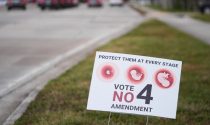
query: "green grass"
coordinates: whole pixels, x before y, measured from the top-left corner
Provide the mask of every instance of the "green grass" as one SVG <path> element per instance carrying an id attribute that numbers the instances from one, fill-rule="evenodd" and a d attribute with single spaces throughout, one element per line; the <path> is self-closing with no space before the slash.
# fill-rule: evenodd
<path id="1" fill-rule="evenodd" d="M 116 39 L 99 49 L 97 50 L 105 51 L 125 53 L 173 59 L 183 61 L 182 77 L 181 80 L 177 116 L 176 120 L 154 117 L 150 117 L 149 121 L 149 125 L 210 125 L 210 50 L 210 46 L 198 40 L 169 27 L 163 23 L 153 20 L 145 23 L 139 26 L 131 32 L 120 38 Z M 52 80 L 38 95 L 35 101 L 31 103 L 27 110 L 20 119 L 16 121 L 15 125 L 107 125 L 109 112 L 87 111 L 86 107 L 94 59 L 94 53 L 85 60 L 81 62 L 56 79 Z M 145 116 L 118 114 L 113 113 L 111 121 L 111 125 L 144 125 L 146 121 Z"/>
<path id="2" fill-rule="evenodd" d="M 194 13 L 190 15 L 192 16 L 192 17 L 199 20 L 206 22 L 209 22 L 210 24 L 210 15 L 206 14 Z"/>
<path id="3" fill-rule="evenodd" d="M 148 7 L 153 9 L 161 11 L 174 12 L 185 12 L 190 10 L 186 10 L 184 9 L 179 7 L 175 7 L 165 8 L 159 5 L 151 4 L 152 5 L 148 5 Z"/>

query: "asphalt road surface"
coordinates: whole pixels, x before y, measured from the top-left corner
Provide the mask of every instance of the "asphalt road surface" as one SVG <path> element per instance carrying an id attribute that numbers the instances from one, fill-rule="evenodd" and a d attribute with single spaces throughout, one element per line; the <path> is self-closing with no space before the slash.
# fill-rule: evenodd
<path id="1" fill-rule="evenodd" d="M 75 58 L 80 58 L 79 54 L 86 51 L 97 47 L 93 45 L 99 44 L 104 40 L 108 40 L 114 37 L 117 33 L 125 31 L 142 21 L 144 19 L 139 14 L 131 9 L 127 6 L 121 7 L 111 7 L 106 5 L 102 8 L 89 8 L 84 5 L 78 6 L 80 7 L 61 10 L 50 10 L 42 11 L 33 5 L 29 5 L 27 11 L 19 10 L 13 10 L 8 12 L 4 9 L 0 8 L 0 124 L 2 124 L 8 117 L 37 85 L 35 83 L 31 85 L 30 81 L 40 76 L 40 74 L 58 65 L 65 57 L 72 56 L 68 61 L 67 64 L 75 64 Z M 44 81 L 46 82 L 51 78 L 49 77 Z M 62 72 L 61 70 L 57 75 Z"/>

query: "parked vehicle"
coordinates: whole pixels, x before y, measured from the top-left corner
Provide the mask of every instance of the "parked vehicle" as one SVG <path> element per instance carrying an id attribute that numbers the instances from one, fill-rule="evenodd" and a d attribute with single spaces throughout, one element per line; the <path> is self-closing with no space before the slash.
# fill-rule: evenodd
<path id="1" fill-rule="evenodd" d="M 28 0 L 28 3 L 36 3 L 36 0 Z"/>
<path id="2" fill-rule="evenodd" d="M 199 3 L 199 8 L 200 12 L 204 14 L 205 13 L 206 13 L 210 14 L 210 1 L 203 1 Z"/>
<path id="3" fill-rule="evenodd" d="M 7 0 L 7 4 L 5 5 L 7 5 L 7 9 L 10 10 L 13 8 L 23 8 L 21 9 L 26 10 L 26 8 L 27 0 Z"/>
<path id="4" fill-rule="evenodd" d="M 47 8 L 58 8 L 59 7 L 59 3 L 58 0 L 37 0 L 37 3 L 39 7 L 43 10 L 45 10 Z"/>
<path id="5" fill-rule="evenodd" d="M 60 7 L 64 8 L 69 7 L 78 6 L 79 4 L 79 0 L 59 0 Z"/>
<path id="6" fill-rule="evenodd" d="M 111 6 L 123 6 L 124 3 L 123 0 L 109 0 L 110 7 Z"/>
<path id="7" fill-rule="evenodd" d="M 39 7 L 43 10 L 47 9 L 45 8 L 50 8 L 54 9 L 63 8 L 75 6 L 78 6 L 79 4 L 79 0 L 38 0 L 37 3 Z"/>
<path id="8" fill-rule="evenodd" d="M 101 0 L 87 0 L 87 3 L 89 7 L 102 7 L 103 5 L 103 1 Z"/>

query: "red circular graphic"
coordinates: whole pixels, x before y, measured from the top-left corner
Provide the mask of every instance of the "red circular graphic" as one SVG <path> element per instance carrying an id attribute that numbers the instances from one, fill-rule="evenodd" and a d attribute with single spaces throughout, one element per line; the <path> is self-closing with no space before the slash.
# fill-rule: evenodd
<path id="1" fill-rule="evenodd" d="M 174 81 L 174 77 L 170 71 L 165 69 L 162 69 L 158 71 L 155 75 L 155 80 L 158 86 L 162 88 L 169 88 L 173 85 Z"/>
<path id="2" fill-rule="evenodd" d="M 133 66 L 132 66 L 128 69 L 127 74 L 128 79 L 133 83 L 136 84 L 140 83 L 144 78 L 145 76 L 144 70 L 140 67 L 136 65 L 135 65 Z"/>
<path id="3" fill-rule="evenodd" d="M 101 69 L 100 73 L 103 79 L 109 80 L 113 78 L 115 74 L 116 71 L 115 70 L 113 66 L 108 64 L 106 65 L 104 65 Z"/>

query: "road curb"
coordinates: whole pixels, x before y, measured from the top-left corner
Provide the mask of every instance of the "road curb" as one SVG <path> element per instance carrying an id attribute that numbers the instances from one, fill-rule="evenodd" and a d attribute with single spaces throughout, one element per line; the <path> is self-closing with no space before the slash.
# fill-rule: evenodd
<path id="1" fill-rule="evenodd" d="M 19 80 L 21 81 L 19 82 L 23 82 L 17 86 L 17 84 L 14 84 L 16 88 L 10 88 L 10 92 L 9 91 L 4 93 L 5 95 L 11 92 L 13 90 L 25 85 L 27 83 L 36 82 L 40 82 L 40 84 L 34 89 L 28 95 L 20 104 L 15 110 L 6 120 L 3 124 L 4 125 L 13 125 L 18 118 L 20 118 L 27 108 L 30 103 L 30 102 L 34 100 L 38 94 L 44 87 L 48 82 L 46 82 L 50 80 L 57 77 L 59 75 L 64 72 L 68 69 L 75 65 L 80 61 L 86 58 L 89 53 L 91 53 L 97 48 L 107 43 L 111 40 L 121 36 L 127 33 L 145 20 L 143 20 L 138 19 L 135 23 L 125 26 L 124 26 L 119 29 L 112 32 L 107 33 L 106 35 L 100 36 L 94 39 L 87 42 L 87 44 L 84 44 L 77 48 L 59 56 L 53 60 L 47 63 L 39 67 L 41 68 L 36 69 L 30 74 L 26 76 Z M 67 63 L 72 56 L 78 54 L 83 57 L 82 58 L 75 60 L 75 62 L 71 65 Z M 38 77 L 44 77 L 46 76 L 45 80 L 41 80 L 43 79 Z M 55 70 L 53 71 L 50 70 Z"/>

